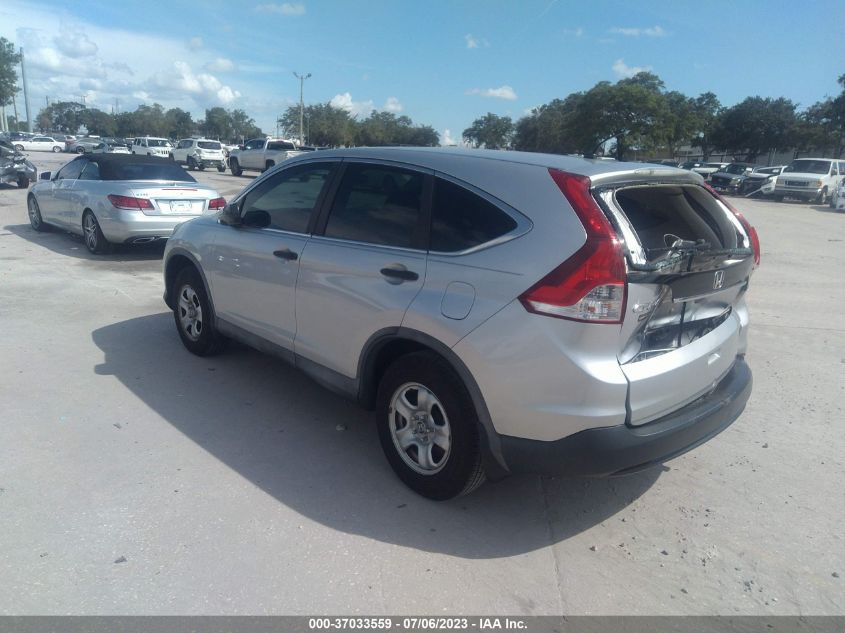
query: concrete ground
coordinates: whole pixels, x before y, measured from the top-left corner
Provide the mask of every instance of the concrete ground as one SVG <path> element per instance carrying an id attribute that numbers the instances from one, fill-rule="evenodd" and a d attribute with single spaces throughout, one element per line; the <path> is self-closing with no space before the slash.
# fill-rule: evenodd
<path id="1" fill-rule="evenodd" d="M 370 414 L 330 394 L 281 362 L 237 345 L 220 357 L 201 360 L 183 349 L 162 299 L 161 248 L 121 248 L 110 256 L 91 257 L 79 238 L 58 232 L 38 234 L 28 226 L 24 190 L 0 186 L 0 614 L 845 614 L 845 317 L 845 214 L 807 204 L 733 200 L 759 230 L 764 255 L 749 292 L 752 321 L 748 359 L 755 375 L 754 393 L 743 416 L 719 437 L 661 468 L 615 480 L 564 480 L 525 476 L 487 485 L 471 496 L 442 504 L 412 494 L 392 474 L 379 447 Z M 207 171 L 197 175 L 229 198 L 249 180 Z M 32 153 L 38 169 L 50 169 L 70 157 Z"/>

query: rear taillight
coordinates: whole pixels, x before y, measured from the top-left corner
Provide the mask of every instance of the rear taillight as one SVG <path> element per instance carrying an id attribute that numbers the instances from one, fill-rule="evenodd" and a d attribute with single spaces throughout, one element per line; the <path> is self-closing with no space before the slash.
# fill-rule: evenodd
<path id="1" fill-rule="evenodd" d="M 556 170 L 550 168 L 549 173 L 578 216 L 587 234 L 586 242 L 578 251 L 519 297 L 525 308 L 531 312 L 572 320 L 596 323 L 622 323 L 627 293 L 625 256 L 621 244 L 607 219 L 591 195 L 589 178 Z"/>
<path id="2" fill-rule="evenodd" d="M 150 209 L 154 208 L 152 203 L 149 199 L 111 194 L 107 196 L 109 200 L 115 208 L 137 210 Z"/>
<path id="3" fill-rule="evenodd" d="M 737 219 L 743 228 L 749 240 L 749 244 L 753 252 L 755 267 L 760 265 L 761 260 L 761 248 L 758 234 L 756 230 L 740 212 L 730 204 L 730 203 L 705 182 L 704 187 L 726 207 Z"/>
<path id="4" fill-rule="evenodd" d="M 226 201 L 224 197 L 219 197 L 209 201 L 209 209 L 221 209 L 226 206 Z"/>

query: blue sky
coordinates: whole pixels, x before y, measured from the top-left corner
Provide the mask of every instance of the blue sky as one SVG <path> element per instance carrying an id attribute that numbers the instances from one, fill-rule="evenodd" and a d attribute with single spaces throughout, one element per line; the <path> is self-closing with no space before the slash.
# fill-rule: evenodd
<path id="1" fill-rule="evenodd" d="M 481 1 L 289 0 L 187 0 L 119 2 L 112 0 L 41 1 L 1 0 L 0 35 L 25 48 L 33 111 L 50 100 L 86 99 L 86 103 L 110 110 L 117 98 L 121 111 L 143 103 L 183 107 L 200 119 L 206 107 L 244 108 L 266 132 L 275 132 L 275 117 L 299 99 L 299 84 L 292 71 L 312 73 L 305 85 L 305 103 L 330 101 L 360 115 L 374 108 L 409 115 L 415 122 L 432 125 L 446 139 L 458 140 L 462 130 L 488 111 L 518 119 L 530 108 L 606 80 L 614 81 L 641 68 L 655 71 L 669 88 L 693 96 L 710 89 L 728 106 L 752 95 L 789 98 L 804 106 L 838 92 L 836 78 L 845 72 L 845 2 L 838 0 L 811 2 L 569 2 L 565 0 Z"/>

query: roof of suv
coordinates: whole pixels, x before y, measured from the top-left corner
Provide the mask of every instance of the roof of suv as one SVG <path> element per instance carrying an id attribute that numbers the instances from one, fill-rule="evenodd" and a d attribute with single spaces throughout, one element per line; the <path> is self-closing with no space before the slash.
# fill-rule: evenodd
<path id="1" fill-rule="evenodd" d="M 698 182 L 699 176 L 678 168 L 654 164 L 650 164 L 591 159 L 562 155 L 514 151 L 458 148 L 416 147 L 361 147 L 359 148 L 333 149 L 323 150 L 316 154 L 311 152 L 290 160 L 294 161 L 333 157 L 365 158 L 400 161 L 404 161 L 436 169 L 440 159 L 457 157 L 472 160 L 491 160 L 553 168 L 594 178 L 607 174 L 636 173 L 655 176 L 664 174 L 675 179 L 685 175 L 687 180 Z"/>

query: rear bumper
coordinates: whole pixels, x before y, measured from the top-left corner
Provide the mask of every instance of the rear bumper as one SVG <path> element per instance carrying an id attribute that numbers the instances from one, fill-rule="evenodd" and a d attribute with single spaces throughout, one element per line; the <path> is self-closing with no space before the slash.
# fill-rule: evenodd
<path id="1" fill-rule="evenodd" d="M 140 212 L 121 210 L 109 216 L 98 214 L 98 219 L 104 235 L 110 242 L 117 243 L 143 241 L 150 241 L 155 239 L 168 238 L 178 224 L 200 216 L 196 215 L 146 215 Z"/>
<path id="2" fill-rule="evenodd" d="M 556 441 L 540 441 L 500 435 L 502 455 L 509 471 L 516 473 L 525 472 L 570 476 L 604 476 L 625 474 L 638 471 L 667 461 L 682 454 L 707 441 L 729 426 L 742 412 L 751 393 L 752 375 L 749 366 L 739 357 L 734 366 L 711 393 L 666 416 L 639 427 L 623 425 L 585 430 Z"/>

